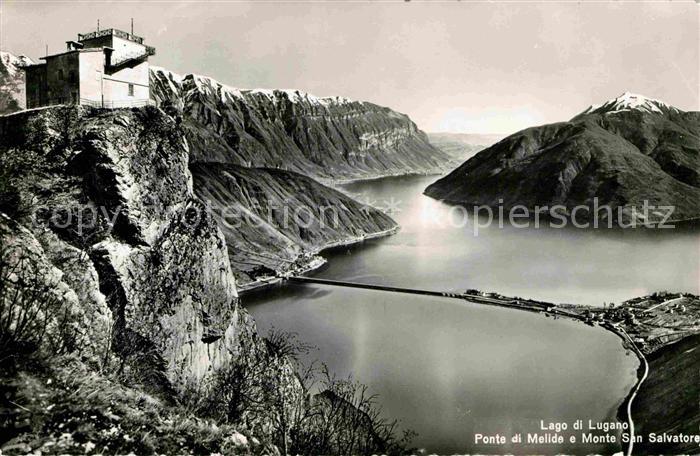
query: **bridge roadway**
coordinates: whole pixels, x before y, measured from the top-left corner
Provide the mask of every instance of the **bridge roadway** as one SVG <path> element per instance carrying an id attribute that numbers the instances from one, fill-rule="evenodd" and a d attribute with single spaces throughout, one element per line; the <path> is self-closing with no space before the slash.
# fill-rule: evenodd
<path id="1" fill-rule="evenodd" d="M 291 276 L 287 279 L 292 282 L 303 283 L 308 283 L 355 288 L 402 293 L 443 297 L 460 299 L 482 304 L 492 305 L 504 307 L 515 308 L 522 310 L 538 312 L 555 310 L 555 304 L 521 301 L 509 298 L 499 298 L 482 296 L 463 293 L 444 292 L 428 290 L 362 283 L 344 281 L 301 276 Z"/>

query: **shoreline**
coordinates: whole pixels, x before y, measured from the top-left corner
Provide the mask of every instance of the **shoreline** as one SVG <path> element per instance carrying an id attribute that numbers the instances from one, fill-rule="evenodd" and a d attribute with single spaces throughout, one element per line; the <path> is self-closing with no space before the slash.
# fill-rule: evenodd
<path id="1" fill-rule="evenodd" d="M 631 414 L 631 409 L 632 403 L 648 374 L 649 370 L 647 360 L 626 331 L 617 329 L 607 322 L 599 326 L 621 338 L 622 343 L 622 347 L 626 349 L 631 348 L 639 361 L 639 365 L 635 371 L 636 382 L 630 389 L 620 404 L 617 409 L 616 418 L 619 422 L 627 422 L 629 426 L 630 436 L 630 440 L 626 445 L 626 450 L 624 443 L 619 442 L 625 456 L 631 456 L 634 442 L 634 423 Z"/>
<path id="2" fill-rule="evenodd" d="M 591 306 L 571 304 L 563 304 L 563 309 L 555 305 L 553 311 L 545 312 L 541 310 L 515 307 L 516 309 L 561 316 L 593 326 L 598 326 L 618 337 L 623 348 L 633 351 L 639 362 L 638 366 L 635 370 L 635 380 L 624 396 L 620 395 L 610 409 L 610 414 L 615 409 L 614 418 L 621 423 L 627 423 L 629 439 L 625 443 L 618 435 L 619 454 L 631 456 L 636 438 L 635 425 L 632 414 L 632 407 L 635 399 L 650 372 L 650 367 L 642 351 L 624 328 L 615 323 L 616 319 L 593 321 L 586 315 L 585 310 Z M 275 277 L 270 277 L 246 284 L 239 288 L 239 296 L 277 286 L 281 287 L 290 275 L 303 275 L 311 273 L 328 264 L 328 260 L 318 255 L 329 250 L 345 246 L 360 244 L 367 240 L 388 236 L 397 232 L 402 228 L 398 225 L 389 229 L 356 237 L 346 238 L 330 242 L 305 253 L 315 256 L 310 260 L 305 262 L 292 272 L 282 273 Z M 424 176 L 440 176 L 440 170 L 405 174 L 388 174 L 364 178 L 321 181 L 324 185 L 337 186 L 361 182 L 369 182 L 385 179 Z M 697 227 L 700 217 L 695 218 L 671 220 L 665 223 L 679 224 L 678 229 L 688 226 Z M 638 228 L 655 228 L 652 223 L 638 225 Z M 447 204 L 465 204 L 460 202 L 441 201 Z M 613 226 L 613 231 L 620 231 L 622 227 Z M 423 195 L 436 199 L 424 191 Z M 513 307 L 513 306 L 495 304 L 504 307 Z M 647 346 L 642 341 L 642 347 Z"/>
<path id="3" fill-rule="evenodd" d="M 369 177 L 365 177 L 341 179 L 316 179 L 321 183 L 333 187 L 357 183 L 364 182 L 368 182 L 388 178 L 412 177 L 421 176 L 440 176 L 454 168 L 449 168 L 441 169 L 437 168 L 430 170 L 421 172 L 415 171 L 417 172 L 404 173 L 400 172 L 377 175 Z"/>
<path id="4" fill-rule="evenodd" d="M 303 265 L 300 269 L 295 271 L 296 274 L 305 274 L 319 269 L 328 263 L 327 259 L 320 255 L 325 251 L 340 247 L 360 244 L 366 241 L 373 239 L 390 236 L 399 232 L 401 228 L 398 224 L 386 230 L 370 233 L 361 236 L 357 236 L 327 243 L 321 246 L 307 252 L 313 257 Z M 251 292 L 263 290 L 266 288 L 282 283 L 287 278 L 285 274 L 289 274 L 288 272 L 278 276 L 262 278 L 255 281 L 242 284 L 237 284 L 237 288 L 239 297 Z"/>
<path id="5" fill-rule="evenodd" d="M 634 422 L 632 416 L 632 404 L 643 383 L 649 375 L 649 365 L 645 357 L 626 331 L 622 330 L 622 334 L 617 334 L 624 337 L 628 340 L 632 347 L 640 362 L 636 372 L 636 376 L 637 380 L 634 386 L 630 390 L 622 403 L 618 409 L 618 417 L 629 422 L 630 440 L 627 445 L 626 456 L 632 456 L 634 443 L 635 431 Z"/>

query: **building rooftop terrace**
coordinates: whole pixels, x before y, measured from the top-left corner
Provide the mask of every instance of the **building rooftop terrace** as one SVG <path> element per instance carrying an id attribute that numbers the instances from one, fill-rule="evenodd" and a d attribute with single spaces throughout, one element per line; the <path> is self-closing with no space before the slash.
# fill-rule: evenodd
<path id="1" fill-rule="evenodd" d="M 112 28 L 91 32 L 84 34 L 78 34 L 78 41 L 88 40 L 105 36 L 114 36 L 134 42 L 140 44 L 144 44 L 144 38 L 118 29 Z"/>

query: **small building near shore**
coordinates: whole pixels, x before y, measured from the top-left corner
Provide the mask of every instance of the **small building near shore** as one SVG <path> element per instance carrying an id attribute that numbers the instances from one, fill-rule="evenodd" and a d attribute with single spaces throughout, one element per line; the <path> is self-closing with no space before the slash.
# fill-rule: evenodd
<path id="1" fill-rule="evenodd" d="M 31 108 L 61 104 L 77 104 L 111 108 L 141 106 L 150 102 L 148 57 L 155 54 L 155 48 L 145 45 L 143 38 L 121 30 L 111 28 L 78 35 L 77 40 L 66 41 L 66 51 L 40 58 L 44 62 L 23 67 L 26 73 L 26 107 Z"/>

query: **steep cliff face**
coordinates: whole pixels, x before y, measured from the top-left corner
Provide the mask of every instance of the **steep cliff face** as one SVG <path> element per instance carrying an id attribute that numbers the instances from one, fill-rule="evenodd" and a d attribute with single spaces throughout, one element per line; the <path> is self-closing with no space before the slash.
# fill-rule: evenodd
<path id="1" fill-rule="evenodd" d="M 3 160 L 2 210 L 19 223 L 31 228 L 33 235 L 43 246 L 42 260 L 62 271 L 63 282 L 80 300 L 82 306 L 94 306 L 108 320 L 103 324 L 111 327 L 112 348 L 135 371 L 148 377 L 149 386 L 156 389 L 177 390 L 201 381 L 209 371 L 226 362 L 240 337 L 254 337 L 254 327 L 238 304 L 235 280 L 230 267 L 225 241 L 216 223 L 193 193 L 186 140 L 171 118 L 156 109 L 126 110 L 103 112 L 74 107 L 57 107 L 0 117 L 0 154 Z M 78 266 L 71 266 L 70 257 L 79 257 Z M 110 332 L 102 327 L 102 338 Z"/>
<path id="2" fill-rule="evenodd" d="M 215 217 L 225 236 L 233 269 L 239 284 L 244 286 L 275 272 L 307 267 L 314 259 L 312 255 L 324 248 L 337 244 L 356 241 L 381 234 L 386 234 L 397 228 L 397 224 L 388 216 L 373 208 L 362 205 L 338 191 L 322 185 L 312 179 L 294 172 L 265 168 L 248 168 L 229 164 L 195 163 L 190 166 L 194 179 L 195 194 L 202 200 L 211 205 Z"/>
<path id="3" fill-rule="evenodd" d="M 25 85 L 25 75 L 22 66 L 32 64 L 32 60 L 25 56 L 16 56 L 10 53 L 4 51 L 0 51 L 0 115 L 15 112 L 26 108 Z"/>
<path id="4" fill-rule="evenodd" d="M 241 90 L 229 87 L 210 78 L 191 74 L 181 76 L 160 68 L 151 67 L 151 93 L 160 105 L 180 115 L 192 150 L 191 161 L 226 163 L 251 167 L 265 167 L 286 169 L 324 180 L 340 180 L 369 178 L 387 175 L 436 172 L 449 165 L 449 156 L 430 145 L 425 134 L 405 115 L 371 103 L 353 101 L 339 97 L 320 98 L 300 91 L 280 90 Z"/>
<path id="5" fill-rule="evenodd" d="M 591 208 L 595 197 L 600 205 L 608 205 L 615 209 L 634 206 L 641 212 L 645 200 L 652 206 L 674 206 L 673 220 L 700 217 L 700 113 L 682 111 L 658 101 L 631 94 L 625 94 L 600 106 L 588 109 L 570 121 L 530 128 L 514 134 L 477 154 L 448 175 L 429 186 L 425 192 L 428 196 L 455 203 L 497 206 L 502 199 L 505 208 L 520 204 L 529 207 L 563 205 L 569 209 L 579 205 Z M 649 221 L 659 221 L 666 211 L 648 215 Z M 624 221 L 636 217 L 630 212 L 625 212 Z"/>

